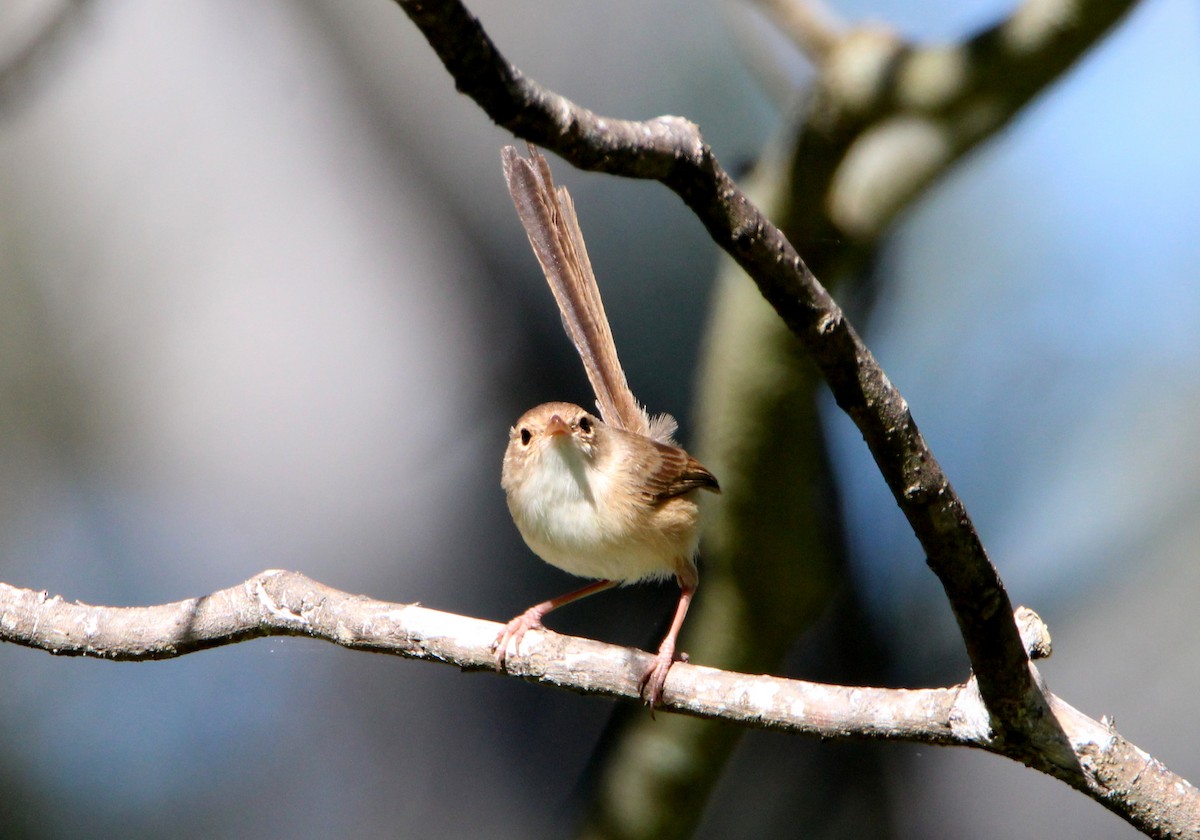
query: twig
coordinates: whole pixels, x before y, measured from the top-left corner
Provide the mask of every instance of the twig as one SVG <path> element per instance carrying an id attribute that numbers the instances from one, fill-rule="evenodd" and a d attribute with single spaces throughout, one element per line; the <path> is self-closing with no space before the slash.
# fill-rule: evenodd
<path id="1" fill-rule="evenodd" d="M 844 34 L 845 26 L 828 6 L 818 0 L 756 0 L 763 10 L 776 20 L 780 28 L 796 45 L 814 65 L 821 66 L 825 63 Z"/>

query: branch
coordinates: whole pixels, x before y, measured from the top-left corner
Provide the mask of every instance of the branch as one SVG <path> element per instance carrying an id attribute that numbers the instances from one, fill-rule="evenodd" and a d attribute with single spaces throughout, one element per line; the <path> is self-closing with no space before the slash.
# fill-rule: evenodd
<path id="1" fill-rule="evenodd" d="M 149 607 L 92 606 L 0 583 L 0 640 L 56 654 L 127 662 L 166 659 L 267 636 L 308 636 L 352 649 L 444 663 L 472 671 L 491 671 L 494 664 L 492 645 L 503 625 L 410 604 L 389 603 L 333 589 L 296 572 L 269 570 L 233 587 L 198 598 Z M 768 676 L 754 676 L 678 662 L 670 671 L 661 708 L 741 725 L 825 738 L 865 738 L 975 747 L 1025 761 L 1025 752 L 994 732 L 975 681 L 949 688 L 911 690 L 836 686 Z M 1183 836 L 1180 827 L 1200 825 L 1200 791 L 1122 738 L 1108 723 L 1094 721 L 1048 693 L 1056 739 L 1038 747 L 1055 762 L 1047 771 L 1092 794 L 1141 827 L 1156 826 L 1159 836 Z M 638 700 L 640 678 L 652 658 L 649 653 L 539 629 L 526 635 L 520 654 L 508 657 L 507 674 L 586 694 Z M 1042 623 L 1026 611 L 1021 617 L 1030 651 L 1049 649 Z"/>
<path id="2" fill-rule="evenodd" d="M 823 71 L 813 88 L 793 150 L 790 184 L 792 207 L 783 213 L 787 230 L 801 229 L 817 250 L 835 252 L 809 261 L 819 265 L 833 261 L 842 266 L 862 262 L 901 210 L 967 152 L 996 133 L 1036 96 L 1050 87 L 1118 22 L 1134 4 L 1134 0 L 1025 0 L 1008 16 L 957 44 L 924 45 L 908 42 L 879 25 L 852 29 L 828 52 Z"/>
<path id="3" fill-rule="evenodd" d="M 269 636 L 307 636 L 357 650 L 439 662 L 471 671 L 495 671 L 493 644 L 504 625 L 409 604 L 390 603 L 336 590 L 293 571 L 267 570 L 238 585 L 201 597 L 149 607 L 111 607 L 90 605 L 0 583 L 0 640 L 64 656 L 79 656 L 116 661 L 143 661 L 175 658 L 203 650 Z M 660 708 L 757 727 L 825 737 L 860 737 L 907 740 L 938 744 L 984 744 L 987 728 L 977 696 L 960 688 L 913 691 L 833 686 L 766 676 L 745 675 L 680 662 L 671 669 Z M 508 656 L 505 674 L 586 694 L 640 700 L 639 680 L 654 657 L 642 651 L 536 629 L 525 636 L 519 653 Z"/>
<path id="4" fill-rule="evenodd" d="M 841 311 L 781 231 L 766 218 L 724 171 L 694 124 L 675 116 L 636 122 L 601 117 L 534 83 L 503 58 L 479 23 L 457 0 L 396 0 L 428 40 L 454 78 L 458 89 L 475 100 L 497 124 L 558 153 L 577 167 L 629 177 L 657 179 L 678 194 L 704 224 L 713 240 L 740 264 L 818 365 L 838 404 L 857 425 L 896 500 L 926 552 L 928 562 L 941 581 L 957 619 L 981 692 L 994 721 L 1013 734 L 1038 724 L 1045 714 L 1012 618 L 1012 605 L 963 505 L 921 435 L 907 405 Z"/>
<path id="5" fill-rule="evenodd" d="M 1161 765 L 1073 710 L 1041 686 L 1013 623 L 1010 601 L 962 503 L 926 445 L 905 403 L 837 306 L 783 234 L 734 184 L 692 123 L 674 116 L 636 122 L 601 117 L 532 82 L 504 59 L 478 23 L 457 0 L 396 0 L 427 38 L 463 92 L 471 97 L 500 125 L 559 154 L 577 167 L 629 177 L 657 179 L 678 194 L 703 223 L 713 240 L 740 265 L 815 362 L 838 403 L 857 425 L 897 502 L 926 552 L 927 562 L 941 581 L 960 627 L 982 699 L 991 746 L 1084 791 L 1151 836 L 1174 836 L 1194 830 L 1198 813 L 1196 789 L 1172 775 L 1158 776 Z M 1022 80 L 1020 96 L 998 108 L 966 108 L 957 125 L 982 127 L 959 148 L 959 153 L 997 127 L 1041 86 L 1070 63 L 1129 7 L 1129 0 L 1029 0 L 1009 22 L 971 43 L 970 50 L 1003 58 L 1007 46 L 1011 56 L 1046 59 L 1051 71 L 1032 87 Z M 912 195 L 925 183 L 917 178 L 907 188 Z M 1108 753 L 1122 744 L 1120 760 Z M 1113 772 L 1096 773 L 1102 763 Z M 1096 749 L 1107 756 L 1097 763 Z M 1002 61 L 992 70 L 1007 71 Z"/>
<path id="6" fill-rule="evenodd" d="M 756 0 L 762 9 L 774 18 L 781 29 L 815 66 L 825 65 L 831 54 L 844 36 L 845 24 L 820 0 Z"/>
<path id="7" fill-rule="evenodd" d="M 911 44 L 875 25 L 834 23 L 819 30 L 835 40 L 816 52 L 797 39 L 819 73 L 785 110 L 796 111 L 782 137 L 769 144 L 742 187 L 801 250 L 810 269 L 838 299 L 848 295 L 869 316 L 878 273 L 870 269 L 895 216 L 990 130 L 995 134 L 1038 90 L 1049 89 L 1088 45 L 1097 44 L 1128 3 L 1079 3 L 1070 14 L 1036 14 L 1054 7 L 1058 0 L 1024 2 L 1011 18 L 963 40 L 962 46 Z M 855 622 L 854 605 L 835 599 L 832 591 L 846 573 L 839 509 L 826 500 L 839 498 L 829 467 L 817 396 L 823 385 L 786 327 L 737 266 L 727 260 L 719 270 L 705 339 L 693 446 L 722 480 L 723 499 L 705 518 L 704 570 L 710 587 L 689 618 L 690 649 L 699 661 L 735 670 L 771 671 L 819 605 L 839 604 L 825 620 Z M 587 820 L 594 836 L 689 838 L 737 742 L 737 731 L 678 720 L 666 727 L 632 716 L 622 735 L 636 744 L 609 751 Z M 867 751 L 849 770 L 841 760 L 820 770 L 824 787 L 870 796 L 884 771 L 879 754 Z M 874 659 L 869 649 L 837 652 L 855 670 Z M 812 0 L 756 0 L 760 6 L 812 10 Z M 655 761 L 663 747 L 698 758 L 686 764 Z M 988 32 L 1039 31 L 1042 37 L 989 40 Z M 641 790 L 638 809 L 630 810 L 623 799 L 630 788 Z M 1019 78 L 1022 96 L 1004 90 L 1005 81 Z"/>

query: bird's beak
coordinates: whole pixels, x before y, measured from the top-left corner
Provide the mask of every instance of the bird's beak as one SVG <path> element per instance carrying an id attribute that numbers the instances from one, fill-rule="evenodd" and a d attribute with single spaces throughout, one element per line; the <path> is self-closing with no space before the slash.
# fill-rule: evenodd
<path id="1" fill-rule="evenodd" d="M 559 415 L 555 414 L 549 418 L 545 428 L 545 433 L 552 437 L 562 435 L 566 435 L 570 433 L 570 427 Z"/>

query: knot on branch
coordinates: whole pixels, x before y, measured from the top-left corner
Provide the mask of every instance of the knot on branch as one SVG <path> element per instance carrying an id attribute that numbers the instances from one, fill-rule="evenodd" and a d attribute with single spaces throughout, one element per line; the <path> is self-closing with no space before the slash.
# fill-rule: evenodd
<path id="1" fill-rule="evenodd" d="M 302 610 L 287 604 L 284 599 L 277 597 L 271 590 L 271 584 L 276 582 L 285 587 L 290 573 L 282 570 L 268 570 L 247 582 L 247 592 L 252 595 L 262 609 L 270 616 L 286 625 L 297 625 L 308 628 L 309 620 Z"/>
<path id="2" fill-rule="evenodd" d="M 1017 625 L 1022 642 L 1030 659 L 1035 660 L 1049 658 L 1052 652 L 1052 640 L 1047 626 L 1035 611 L 1025 606 L 1019 606 L 1014 612 L 1014 619 Z"/>

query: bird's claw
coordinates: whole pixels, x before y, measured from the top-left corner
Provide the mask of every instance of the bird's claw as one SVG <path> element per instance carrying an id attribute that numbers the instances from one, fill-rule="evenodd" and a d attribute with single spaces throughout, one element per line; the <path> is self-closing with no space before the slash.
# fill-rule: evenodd
<path id="1" fill-rule="evenodd" d="M 509 647 L 511 643 L 514 654 L 518 654 L 521 640 L 527 631 L 533 629 L 541 629 L 543 625 L 539 616 L 527 611 L 509 621 L 497 636 L 492 646 L 494 657 L 495 668 L 499 673 L 505 670 Z"/>
<path id="2" fill-rule="evenodd" d="M 689 657 L 685 654 L 676 657 L 673 651 L 660 649 L 651 666 L 642 677 L 639 683 L 639 692 L 644 702 L 650 709 L 652 717 L 656 708 L 661 703 L 665 687 L 665 682 L 671 667 L 676 661 L 687 662 Z"/>

